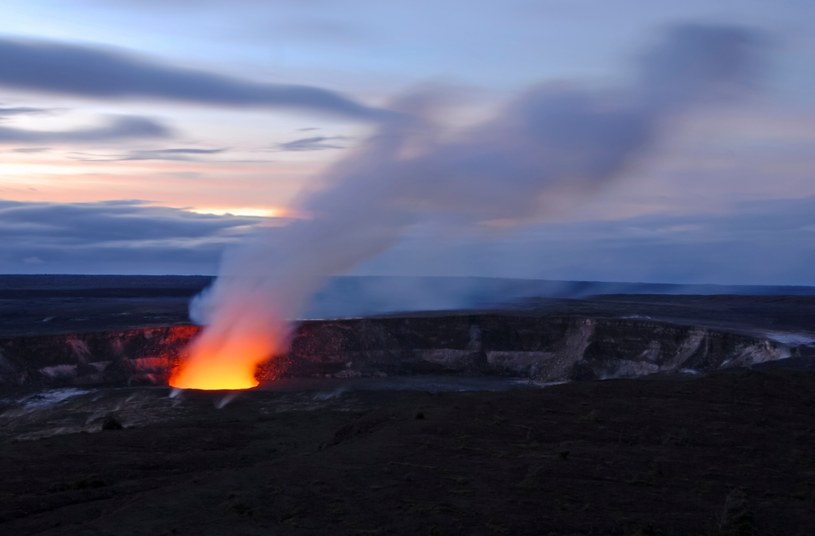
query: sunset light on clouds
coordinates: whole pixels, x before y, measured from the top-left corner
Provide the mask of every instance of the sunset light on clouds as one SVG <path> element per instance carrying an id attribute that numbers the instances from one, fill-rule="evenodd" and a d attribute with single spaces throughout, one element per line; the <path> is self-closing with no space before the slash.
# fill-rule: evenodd
<path id="1" fill-rule="evenodd" d="M 568 185 L 548 192 L 538 211 L 504 225 L 461 225 L 460 215 L 436 216 L 410 226 L 397 242 L 353 267 L 353 274 L 468 275 L 693 282 L 815 284 L 815 68 L 815 4 L 801 0 L 723 2 L 559 1 L 377 3 L 365 0 L 297 2 L 193 2 L 9 1 L 0 6 L 0 230 L 4 242 L 0 273 L 215 273 L 222 252 L 257 227 L 280 227 L 310 216 L 298 206 L 304 195 L 318 189 L 325 171 L 359 150 L 380 126 L 400 114 L 395 104 L 406 95 L 424 95 L 435 119 L 444 126 L 433 131 L 440 147 L 532 88 L 624 88 L 643 51 L 677 23 L 737 24 L 761 36 L 761 60 L 743 88 L 688 115 L 618 179 L 576 200 Z"/>

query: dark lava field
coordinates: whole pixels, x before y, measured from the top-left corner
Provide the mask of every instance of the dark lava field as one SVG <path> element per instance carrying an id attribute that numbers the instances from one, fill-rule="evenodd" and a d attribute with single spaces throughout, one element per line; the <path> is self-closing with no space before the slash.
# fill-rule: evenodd
<path id="1" fill-rule="evenodd" d="M 580 381 L 550 385 L 452 376 L 440 384 L 416 377 L 371 388 L 363 382 L 282 383 L 235 395 L 219 392 L 175 392 L 160 386 L 103 388 L 74 386 L 44 391 L 10 390 L 0 393 L 0 535 L 242 535 L 309 534 L 355 535 L 520 534 L 583 535 L 815 535 L 815 375 L 810 354 L 749 367 L 714 370 L 698 374 L 659 374 L 638 378 Z M 165 285 L 100 285 L 94 290 L 62 283 L 49 286 L 0 284 L 0 330 L 5 336 L 186 323 L 186 302 L 206 281 L 190 279 L 180 285 L 167 279 Z M 599 318 L 639 317 L 746 332 L 763 331 L 811 336 L 815 322 L 815 298 L 797 292 L 786 295 L 660 295 L 647 293 L 517 300 L 508 306 L 516 313 L 538 315 L 547 312 Z"/>
<path id="2" fill-rule="evenodd" d="M 666 378 L 578 382 L 544 388 L 521 388 L 499 392 L 354 391 L 344 393 L 248 391 L 219 409 L 223 393 L 186 393 L 172 399 L 163 388 L 113 389 L 80 394 L 50 409 L 34 409 L 3 425 L 0 448 L 0 533 L 14 535 L 429 534 L 811 535 L 815 526 L 815 379 L 814 373 L 736 369 L 699 378 Z"/>

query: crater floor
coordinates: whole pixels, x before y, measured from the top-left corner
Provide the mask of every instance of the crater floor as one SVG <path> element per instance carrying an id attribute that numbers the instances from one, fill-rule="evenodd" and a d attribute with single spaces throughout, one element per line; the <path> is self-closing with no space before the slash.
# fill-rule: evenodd
<path id="1" fill-rule="evenodd" d="M 4 534 L 191 534 L 561 534 L 763 534 L 812 535 L 815 527 L 815 372 L 738 369 L 700 377 L 578 382 L 540 389 L 524 388 L 495 392 L 348 391 L 334 394 L 322 389 L 247 391 L 224 405 L 224 394 L 186 392 L 172 399 L 164 388 L 109 389 L 76 393 L 61 402 L 37 405 L 0 425 L 0 532 Z M 124 426 L 121 430 L 100 431 L 112 419 Z"/>

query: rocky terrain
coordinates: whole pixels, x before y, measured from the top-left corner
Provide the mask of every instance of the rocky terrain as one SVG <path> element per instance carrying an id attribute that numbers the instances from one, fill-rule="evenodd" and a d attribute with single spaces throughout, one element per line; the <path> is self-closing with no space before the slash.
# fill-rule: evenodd
<path id="1" fill-rule="evenodd" d="M 769 362 L 790 357 L 807 357 L 815 353 L 815 298 L 798 289 L 799 295 L 605 295 L 581 298 L 553 297 L 517 300 L 480 309 L 402 313 L 345 319 L 307 320 L 297 324 L 288 354 L 274 357 L 258 375 L 267 381 L 282 377 L 345 377 L 437 374 L 513 376 L 546 382 L 640 376 L 657 373 L 697 372 Z M 209 282 L 209 278 L 193 277 L 144 278 L 72 276 L 0 277 L 0 390 L 24 387 L 162 385 L 199 328 L 188 323 L 187 300 Z M 325 294 L 319 301 L 334 311 L 351 291 L 372 296 L 358 280 L 338 286 L 333 303 Z M 529 283 L 490 281 L 494 291 L 507 291 L 510 296 L 519 296 Z M 462 285 L 458 295 L 474 293 Z"/>
<path id="2" fill-rule="evenodd" d="M 513 376 L 546 382 L 640 376 L 658 373 L 709 371 L 725 367 L 748 366 L 794 356 L 808 356 L 813 350 L 808 341 L 785 341 L 723 330 L 640 319 L 495 312 L 475 314 L 436 314 L 342 320 L 304 321 L 297 326 L 288 354 L 274 357 L 258 374 L 267 382 L 282 377 L 345 377 L 438 374 Z M 192 324 L 77 333 L 0 337 L 0 387 L 166 385 L 169 373 L 183 355 L 186 344 L 200 329 Z"/>
<path id="3" fill-rule="evenodd" d="M 243 393 L 173 391 L 165 386 L 167 375 L 199 328 L 188 323 L 185 304 L 203 280 L 173 280 L 157 286 L 90 281 L 65 286 L 62 280 L 17 289 L 0 281 L 0 534 L 28 535 L 429 534 L 809 535 L 815 533 L 815 336 L 815 298 L 805 295 L 679 296 L 636 294 L 518 300 L 488 308 L 303 321 L 296 326 L 290 350 L 260 370 L 261 388 Z"/>
<path id="4" fill-rule="evenodd" d="M 812 535 L 815 531 L 815 373 L 805 371 L 731 369 L 704 376 L 574 382 L 541 389 L 521 388 L 498 392 L 425 392 L 414 390 L 257 390 L 244 393 L 224 405 L 226 394 L 186 392 L 172 399 L 168 388 L 123 388 L 78 392 L 58 404 L 32 398 L 0 415 L 0 533 L 12 535 L 318 535 L 423 534 L 666 535 Z"/>

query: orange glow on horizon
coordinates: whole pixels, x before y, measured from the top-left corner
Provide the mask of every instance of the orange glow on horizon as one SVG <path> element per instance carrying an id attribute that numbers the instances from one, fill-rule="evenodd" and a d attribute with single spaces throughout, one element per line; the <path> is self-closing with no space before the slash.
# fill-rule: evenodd
<path id="1" fill-rule="evenodd" d="M 4 200 L 24 202 L 68 203 L 84 203 L 100 201 L 141 199 L 148 200 L 149 205 L 200 211 L 216 214 L 255 215 L 266 217 L 290 217 L 290 211 L 284 207 L 302 189 L 302 181 L 320 169 L 315 163 L 286 162 L 264 163 L 243 163 L 227 161 L 156 161 L 144 160 L 122 161 L 78 161 L 69 153 L 54 151 L 19 153 L 5 152 L 0 168 L 4 190 L 2 196 Z M 258 207 L 259 194 L 271 203 L 273 207 Z M 265 212 L 246 213 L 241 210 Z"/>
<path id="2" fill-rule="evenodd" d="M 248 207 L 218 208 L 204 207 L 199 208 L 191 208 L 186 210 L 198 214 L 225 215 L 269 218 L 278 218 L 287 216 L 286 210 L 282 208 L 276 207 L 264 208 Z"/>

